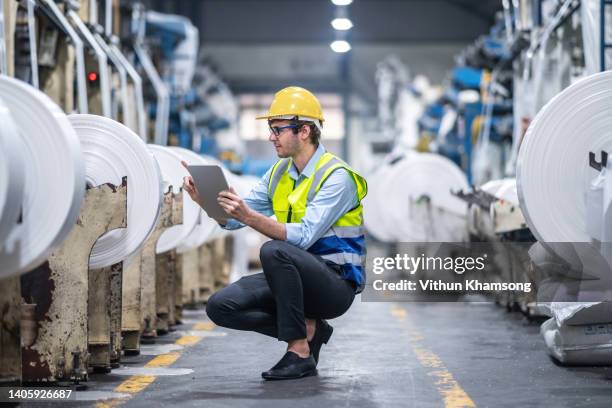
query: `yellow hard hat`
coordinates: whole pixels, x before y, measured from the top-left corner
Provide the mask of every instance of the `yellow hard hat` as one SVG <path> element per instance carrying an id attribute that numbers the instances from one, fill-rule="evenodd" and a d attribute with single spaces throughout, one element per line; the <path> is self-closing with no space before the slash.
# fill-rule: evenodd
<path id="1" fill-rule="evenodd" d="M 322 123 L 324 120 L 321 106 L 317 98 L 309 91 L 301 87 L 291 86 L 278 91 L 275 96 L 266 115 L 257 117 L 257 119 L 270 119 L 279 118 L 288 119 L 292 117 L 298 117 L 299 120 L 317 120 Z"/>

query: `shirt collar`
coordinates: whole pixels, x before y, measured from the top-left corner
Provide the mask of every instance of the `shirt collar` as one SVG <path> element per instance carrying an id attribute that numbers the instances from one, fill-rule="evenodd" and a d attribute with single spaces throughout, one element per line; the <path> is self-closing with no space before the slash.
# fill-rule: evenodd
<path id="1" fill-rule="evenodd" d="M 293 179 L 297 180 L 299 176 L 309 177 L 313 175 L 317 164 L 319 160 L 323 155 L 326 151 L 325 147 L 320 142 L 315 152 L 308 162 L 304 169 L 303 169 L 302 173 L 298 174 L 297 170 L 293 164 L 293 162 L 288 171 L 289 176 Z"/>

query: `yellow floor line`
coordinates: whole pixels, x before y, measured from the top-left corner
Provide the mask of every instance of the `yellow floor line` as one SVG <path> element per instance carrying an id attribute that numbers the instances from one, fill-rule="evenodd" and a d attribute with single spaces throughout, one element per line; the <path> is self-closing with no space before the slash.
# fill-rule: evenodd
<path id="1" fill-rule="evenodd" d="M 407 314 L 406 310 L 397 306 L 396 306 L 392 308 L 391 313 L 392 315 L 401 320 L 403 320 L 406 318 Z"/>
<path id="2" fill-rule="evenodd" d="M 427 375 L 431 377 L 437 389 L 443 400 L 445 408 L 476 408 L 475 404 L 469 396 L 461 387 L 439 357 L 439 356 L 424 346 L 422 342 L 426 339 L 417 329 L 410 325 L 410 340 L 411 346 L 420 364 L 427 369 Z M 396 306 L 391 309 L 391 314 L 396 317 L 399 321 L 406 321 L 407 314 L 405 309 Z"/>
<path id="3" fill-rule="evenodd" d="M 135 375 L 130 377 L 115 388 L 113 392 L 129 394 L 133 395 L 142 391 L 148 387 L 156 378 L 156 376 Z M 153 368 L 166 367 L 171 365 L 180 357 L 180 353 L 176 352 L 172 352 L 164 354 L 158 355 L 144 365 L 146 368 Z M 95 405 L 96 408 L 114 408 L 126 402 L 130 398 L 124 398 L 120 399 L 114 399 L 97 402 Z M 184 346 L 190 346 L 195 344 L 202 340 L 202 336 L 186 335 L 178 339 L 175 343 Z M 214 322 L 200 322 L 193 325 L 193 330 L 202 330 L 209 331 L 215 328 Z"/>
<path id="4" fill-rule="evenodd" d="M 212 322 L 202 322 L 194 324 L 193 329 L 194 330 L 198 330 L 209 331 L 214 329 L 215 328 L 215 324 Z"/>
<path id="5" fill-rule="evenodd" d="M 166 367 L 172 364 L 180 357 L 180 353 L 176 352 L 169 352 L 171 353 L 162 354 L 157 356 L 148 362 L 144 367 L 151 368 Z"/>
<path id="6" fill-rule="evenodd" d="M 185 335 L 178 339 L 175 343 L 182 346 L 190 346 L 195 344 L 201 340 L 202 340 L 202 336 L 189 335 Z"/>
<path id="7" fill-rule="evenodd" d="M 130 377 L 115 388 L 113 392 L 133 394 L 140 392 L 153 382 L 157 378 L 154 376 L 136 375 Z"/>

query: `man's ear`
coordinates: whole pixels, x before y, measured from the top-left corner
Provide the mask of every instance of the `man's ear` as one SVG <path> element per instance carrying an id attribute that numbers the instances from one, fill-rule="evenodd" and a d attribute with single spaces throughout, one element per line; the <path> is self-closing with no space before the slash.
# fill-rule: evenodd
<path id="1" fill-rule="evenodd" d="M 310 137 L 310 134 L 311 130 L 310 126 L 304 125 L 300 127 L 299 131 L 300 139 L 303 141 L 308 141 Z"/>

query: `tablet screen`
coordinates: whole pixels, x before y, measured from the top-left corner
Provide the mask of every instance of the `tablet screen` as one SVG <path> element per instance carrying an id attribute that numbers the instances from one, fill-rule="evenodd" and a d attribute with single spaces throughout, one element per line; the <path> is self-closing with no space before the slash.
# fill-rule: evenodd
<path id="1" fill-rule="evenodd" d="M 230 189 L 221 168 L 217 165 L 189 165 L 188 169 L 193 179 L 202 201 L 203 208 L 209 217 L 224 225 L 229 217 L 218 203 L 217 199 L 219 192 Z"/>

